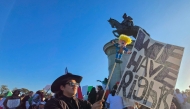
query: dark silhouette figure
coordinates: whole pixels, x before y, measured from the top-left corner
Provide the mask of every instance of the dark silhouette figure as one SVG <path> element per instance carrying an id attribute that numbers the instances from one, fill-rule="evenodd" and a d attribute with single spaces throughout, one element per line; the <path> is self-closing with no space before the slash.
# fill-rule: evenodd
<path id="1" fill-rule="evenodd" d="M 92 104 L 94 104 L 96 100 L 96 95 L 97 95 L 95 87 L 93 87 L 90 92 L 88 97 L 88 101 Z"/>

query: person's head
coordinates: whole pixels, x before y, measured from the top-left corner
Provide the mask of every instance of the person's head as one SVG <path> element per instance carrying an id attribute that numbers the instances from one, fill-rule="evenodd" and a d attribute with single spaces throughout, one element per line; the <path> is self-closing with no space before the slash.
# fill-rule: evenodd
<path id="1" fill-rule="evenodd" d="M 29 91 L 29 96 L 32 96 L 33 95 L 33 91 Z"/>
<path id="2" fill-rule="evenodd" d="M 98 91 L 103 90 L 103 87 L 99 85 L 100 86 L 97 86 Z"/>
<path id="3" fill-rule="evenodd" d="M 123 34 L 122 33 L 119 37 L 119 45 L 121 45 L 123 47 L 127 45 L 132 43 L 132 39 L 130 37 Z"/>
<path id="4" fill-rule="evenodd" d="M 119 86 L 119 82 L 116 82 L 117 88 Z"/>
<path id="5" fill-rule="evenodd" d="M 91 91 L 96 92 L 96 88 L 94 87 L 92 87 Z"/>
<path id="6" fill-rule="evenodd" d="M 90 92 L 91 93 L 96 93 L 96 89 L 97 88 L 93 87 Z"/>
<path id="7" fill-rule="evenodd" d="M 36 93 L 37 94 L 41 95 L 41 93 L 39 89 Z"/>
<path id="8" fill-rule="evenodd" d="M 19 97 L 25 97 L 25 94 L 23 94 Z"/>
<path id="9" fill-rule="evenodd" d="M 106 79 L 105 77 L 104 80 L 107 84 L 108 80 L 107 77 Z"/>
<path id="10" fill-rule="evenodd" d="M 56 97 L 55 95 L 56 98 L 61 96 L 64 95 L 68 97 L 72 97 L 76 95 L 77 91 L 77 90 L 82 79 L 82 77 L 77 75 L 74 75 L 70 73 L 68 73 L 66 74 L 62 76 L 61 76 L 55 80 L 51 86 L 51 91 L 54 93 L 56 93 Z"/>
<path id="11" fill-rule="evenodd" d="M 123 16 L 124 19 L 127 18 L 127 14 L 125 12 Z"/>
<path id="12" fill-rule="evenodd" d="M 170 108 L 171 109 L 176 109 L 176 107 L 174 103 L 172 101 Z"/>
<path id="13" fill-rule="evenodd" d="M 20 92 L 20 90 L 18 89 L 13 91 L 13 96 L 19 96 Z"/>
<path id="14" fill-rule="evenodd" d="M 180 93 L 180 90 L 178 89 L 176 89 L 176 93 Z"/>
<path id="15" fill-rule="evenodd" d="M 77 92 L 78 86 L 79 88 L 79 83 L 75 82 L 77 81 L 73 79 L 68 80 L 66 83 L 65 83 L 60 86 L 60 88 L 64 95 L 69 97 L 73 97 Z"/>
<path id="16" fill-rule="evenodd" d="M 111 92 L 112 96 L 116 96 L 115 95 L 117 89 L 117 85 L 114 85 Z"/>

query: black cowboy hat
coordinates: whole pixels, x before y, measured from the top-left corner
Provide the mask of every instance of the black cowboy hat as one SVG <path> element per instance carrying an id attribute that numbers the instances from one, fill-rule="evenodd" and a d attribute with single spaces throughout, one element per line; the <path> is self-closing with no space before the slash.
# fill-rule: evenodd
<path id="1" fill-rule="evenodd" d="M 58 92 L 59 90 L 60 92 L 60 85 L 66 84 L 67 81 L 73 79 L 78 83 L 80 83 L 82 79 L 82 77 L 78 75 L 74 75 L 70 73 L 66 73 L 66 74 L 59 77 L 52 83 L 51 87 L 51 91 L 54 93 Z"/>

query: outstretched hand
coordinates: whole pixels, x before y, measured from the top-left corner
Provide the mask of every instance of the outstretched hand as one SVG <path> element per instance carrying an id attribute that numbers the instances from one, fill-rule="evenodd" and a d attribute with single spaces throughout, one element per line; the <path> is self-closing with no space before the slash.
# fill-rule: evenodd
<path id="1" fill-rule="evenodd" d="M 96 102 L 92 105 L 91 109 L 102 109 L 103 105 L 102 102 L 104 102 L 104 100 L 100 100 Z"/>
<path id="2" fill-rule="evenodd" d="M 101 80 L 97 80 L 97 82 L 103 82 Z"/>

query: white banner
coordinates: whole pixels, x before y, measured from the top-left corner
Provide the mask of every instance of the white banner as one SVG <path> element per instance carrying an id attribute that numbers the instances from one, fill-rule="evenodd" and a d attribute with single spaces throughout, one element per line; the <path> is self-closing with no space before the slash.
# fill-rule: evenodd
<path id="1" fill-rule="evenodd" d="M 47 91 L 51 89 L 51 85 L 47 85 L 42 89 Z"/>
<path id="2" fill-rule="evenodd" d="M 174 86 L 175 88 L 177 78 L 184 49 L 185 48 L 181 47 L 156 41 L 152 39 L 145 33 L 140 29 L 136 40 L 130 57 L 126 66 L 121 80 L 117 91 L 117 94 L 123 97 L 124 97 L 128 98 L 153 109 L 169 109 L 173 96 Z"/>
<path id="3" fill-rule="evenodd" d="M 84 85 L 86 86 L 82 86 L 82 95 L 87 95 L 88 89 L 88 85 Z"/>
<path id="4" fill-rule="evenodd" d="M 20 99 L 9 99 L 7 102 L 7 107 L 12 108 L 10 109 L 15 108 L 16 109 L 16 106 L 17 108 L 20 104 Z"/>

